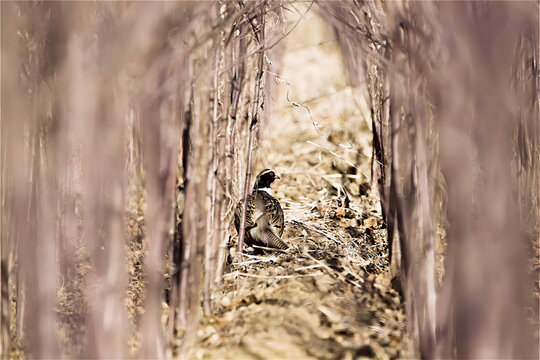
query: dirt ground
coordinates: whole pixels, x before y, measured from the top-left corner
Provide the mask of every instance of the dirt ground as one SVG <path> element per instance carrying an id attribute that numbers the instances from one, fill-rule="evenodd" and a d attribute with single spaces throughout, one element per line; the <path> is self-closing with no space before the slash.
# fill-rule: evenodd
<path id="1" fill-rule="evenodd" d="M 273 184 L 274 196 L 280 200 L 285 212 L 286 228 L 283 238 L 292 247 L 284 252 L 257 254 L 251 249 L 247 249 L 242 263 L 231 264 L 228 268 L 216 301 L 219 305 L 214 314 L 204 319 L 198 333 L 198 340 L 188 357 L 198 359 L 248 358 L 265 359 L 351 359 L 376 357 L 381 359 L 406 358 L 406 323 L 402 300 L 392 287 L 388 274 L 386 229 L 382 221 L 380 206 L 369 185 L 371 148 L 369 114 L 361 93 L 347 85 L 335 34 L 311 11 L 284 41 L 283 58 L 279 74 L 275 74 L 277 92 L 267 101 L 271 107 L 270 123 L 262 131 L 263 140 L 257 153 L 256 173 L 265 168 L 273 168 L 282 178 Z M 231 259 L 235 255 L 236 232 L 231 230 Z M 289 21 L 294 22 L 299 15 L 292 15 Z"/>

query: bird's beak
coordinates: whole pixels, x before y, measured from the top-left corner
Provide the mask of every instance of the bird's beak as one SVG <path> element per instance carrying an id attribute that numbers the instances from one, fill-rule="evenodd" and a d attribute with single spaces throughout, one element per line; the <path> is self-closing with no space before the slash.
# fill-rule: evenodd
<path id="1" fill-rule="evenodd" d="M 278 180 L 280 179 L 280 176 L 277 174 L 275 174 L 275 179 Z"/>

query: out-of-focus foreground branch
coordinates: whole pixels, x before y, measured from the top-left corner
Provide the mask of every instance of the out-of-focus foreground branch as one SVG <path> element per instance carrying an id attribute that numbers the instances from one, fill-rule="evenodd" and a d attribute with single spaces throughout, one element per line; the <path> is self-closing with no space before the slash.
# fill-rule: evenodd
<path id="1" fill-rule="evenodd" d="M 268 26 L 271 40 L 281 27 L 280 21 L 270 24 L 260 21 L 260 13 L 271 12 L 279 18 L 279 2 L 270 7 L 263 1 L 220 3 L 187 2 L 137 3 L 2 2 L 2 355 L 22 349 L 30 357 L 107 357 L 124 358 L 137 351 L 146 358 L 164 357 L 169 351 L 181 351 L 192 341 L 199 318 L 201 294 L 207 311 L 211 311 L 214 288 L 221 278 L 230 217 L 241 190 L 237 178 L 243 180 L 252 103 L 262 104 L 263 95 L 250 90 L 264 86 L 262 75 L 252 72 L 258 61 L 251 53 L 265 45 L 263 26 Z"/>
<path id="2" fill-rule="evenodd" d="M 528 294 L 535 286 L 533 279 L 538 276 L 538 265 L 530 270 L 529 265 L 535 256 L 538 262 L 539 216 L 539 190 L 538 37 L 539 11 L 537 2 L 454 2 L 440 3 L 418 2 L 319 2 L 319 6 L 335 26 L 352 82 L 364 87 L 371 103 L 373 138 L 372 180 L 379 192 L 389 236 L 392 273 L 399 277 L 407 307 L 411 353 L 426 358 L 522 358 L 538 356 L 538 321 L 527 319 L 538 315 L 538 299 Z"/>

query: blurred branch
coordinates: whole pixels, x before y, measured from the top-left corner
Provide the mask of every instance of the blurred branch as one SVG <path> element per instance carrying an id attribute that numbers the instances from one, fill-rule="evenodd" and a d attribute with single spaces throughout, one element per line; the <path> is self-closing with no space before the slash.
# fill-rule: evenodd
<path id="1" fill-rule="evenodd" d="M 243 190 L 243 194 L 241 220 L 239 230 L 239 235 L 237 257 L 236 261 L 241 263 L 244 242 L 246 218 L 247 200 L 251 187 L 250 187 L 252 172 L 252 157 L 254 138 L 254 132 L 258 131 L 259 125 L 258 113 L 259 109 L 262 105 L 261 96 L 262 82 L 264 70 L 264 48 L 260 47 L 259 52 L 257 74 L 255 81 L 254 97 L 253 98 L 252 118 L 249 130 L 249 135 L 246 164 L 247 164 L 246 172 Z M 263 4 L 260 9 L 260 42 L 264 41 L 265 37 L 265 23 L 264 19 L 265 11 Z"/>

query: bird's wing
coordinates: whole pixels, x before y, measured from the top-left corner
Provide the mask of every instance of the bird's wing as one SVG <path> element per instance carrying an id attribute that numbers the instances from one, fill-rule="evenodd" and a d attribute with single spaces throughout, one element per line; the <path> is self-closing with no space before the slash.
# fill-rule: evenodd
<path id="1" fill-rule="evenodd" d="M 255 226 L 255 222 L 254 219 L 253 214 L 255 210 L 255 205 L 254 196 L 251 194 L 249 194 L 247 199 L 246 218 L 246 228 L 248 229 Z M 235 225 L 238 232 L 239 231 L 241 218 L 243 201 L 240 201 L 237 206 L 235 212 Z"/>
<path id="2" fill-rule="evenodd" d="M 265 210 L 265 214 L 267 215 L 269 223 L 274 229 L 279 236 L 281 236 L 283 232 L 284 228 L 284 216 L 283 211 L 279 202 L 279 201 L 270 195 L 262 191 L 260 194 L 264 202 Z"/>

